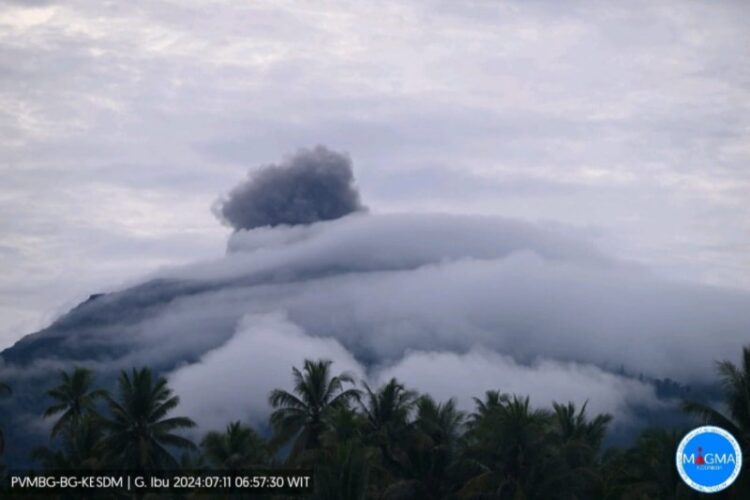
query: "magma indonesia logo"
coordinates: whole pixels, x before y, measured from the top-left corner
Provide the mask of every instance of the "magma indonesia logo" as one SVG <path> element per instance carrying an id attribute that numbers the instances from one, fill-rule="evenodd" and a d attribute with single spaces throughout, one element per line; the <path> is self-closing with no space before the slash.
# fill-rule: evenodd
<path id="1" fill-rule="evenodd" d="M 738 443 L 734 437 L 724 429 L 713 426 L 703 426 L 693 430 L 684 437 L 677 448 L 676 461 L 678 471 L 681 477 L 691 488 L 704 493 L 712 493 L 721 491 L 727 488 L 737 479 L 742 467 L 742 453 Z"/>

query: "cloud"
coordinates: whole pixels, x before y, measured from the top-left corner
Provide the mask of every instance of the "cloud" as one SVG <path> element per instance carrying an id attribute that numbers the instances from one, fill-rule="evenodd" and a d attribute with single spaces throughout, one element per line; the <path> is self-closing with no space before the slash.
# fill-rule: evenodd
<path id="1" fill-rule="evenodd" d="M 750 332 L 750 293 L 664 279 L 646 268 L 605 256 L 576 230 L 497 217 L 436 214 L 352 214 L 339 219 L 298 226 L 266 227 L 232 233 L 227 254 L 222 258 L 164 270 L 137 285 L 87 301 L 42 330 L 3 352 L 0 376 L 22 392 L 49 385 L 58 368 L 83 363 L 96 370 L 104 384 L 111 383 L 119 369 L 148 365 L 160 373 L 169 373 L 185 404 L 183 412 L 194 412 L 204 428 L 218 428 L 232 418 L 261 422 L 269 410 L 264 398 L 273 387 L 289 387 L 290 368 L 308 357 L 334 358 L 338 370 L 351 369 L 376 384 L 395 374 L 420 390 L 433 390 L 440 397 L 459 396 L 465 408 L 469 398 L 490 389 L 528 394 L 537 405 L 553 400 L 589 400 L 591 409 L 610 412 L 625 426 L 644 408 L 661 411 L 648 385 L 635 381 L 641 373 L 648 378 L 669 378 L 704 389 L 715 381 L 714 360 L 735 360 Z M 42 412 L 43 400 L 20 400 L 9 414 L 20 423 Z"/>
<path id="2" fill-rule="evenodd" d="M 386 364 L 365 367 L 333 337 L 312 337 L 280 312 L 243 316 L 234 334 L 226 343 L 202 356 L 198 362 L 182 366 L 168 376 L 176 393 L 181 395 L 180 412 L 192 416 L 199 424 L 198 433 L 223 428 L 228 421 L 243 420 L 264 428 L 271 410 L 267 396 L 274 388 L 292 388 L 291 366 L 301 367 L 305 359 L 327 359 L 333 361 L 332 374 L 346 372 L 375 387 L 395 377 L 408 386 L 430 394 L 442 400 L 457 398 L 461 410 L 472 411 L 474 406 L 472 396 L 481 397 L 486 390 L 497 389 L 507 393 L 532 394 L 532 404 L 549 406 L 552 401 L 586 403 L 591 412 L 616 414 L 618 424 L 632 425 L 635 417 L 630 410 L 635 407 L 659 407 L 653 387 L 642 382 L 605 372 L 595 366 L 541 359 L 528 366 L 520 365 L 511 357 L 477 347 L 464 354 L 449 352 L 421 351 L 411 352 L 392 365 Z"/>
<path id="3" fill-rule="evenodd" d="M 632 425 L 637 418 L 631 411 L 637 407 L 658 407 L 664 404 L 657 402 L 654 388 L 648 384 L 606 372 L 592 365 L 557 361 L 541 358 L 528 365 L 521 365 L 511 357 L 481 348 L 475 348 L 464 354 L 448 352 L 416 351 L 408 354 L 394 365 L 384 368 L 378 375 L 377 379 L 381 384 L 393 377 L 406 382 L 412 387 L 432 395 L 440 400 L 456 397 L 459 407 L 465 411 L 474 411 L 473 396 L 481 399 L 487 390 L 498 390 L 503 393 L 522 396 L 531 395 L 531 403 L 537 407 L 551 407 L 552 402 L 564 403 L 573 402 L 580 406 L 586 404 L 589 411 L 595 413 L 607 413 L 615 416 L 615 424 Z"/>
<path id="4" fill-rule="evenodd" d="M 713 361 L 733 358 L 741 348 L 750 326 L 746 311 L 750 303 L 749 293 L 665 279 L 640 266 L 606 257 L 575 231 L 495 217 L 440 215 L 363 214 L 303 226 L 263 228 L 233 234 L 226 257 L 161 271 L 142 284 L 84 303 L 46 329 L 3 354 L 8 362 L 29 364 L 49 359 L 87 359 L 100 363 L 104 371 L 145 364 L 167 371 L 179 363 L 192 362 L 231 339 L 242 316 L 280 311 L 311 336 L 335 339 L 365 366 L 397 363 L 410 350 L 464 353 L 478 346 L 528 364 L 538 357 L 591 364 L 613 372 L 623 366 L 631 373 L 703 383 L 713 379 Z"/>
<path id="5" fill-rule="evenodd" d="M 216 214 L 236 230 L 245 230 L 266 226 L 310 224 L 314 222 L 335 219 L 363 209 L 359 199 L 359 194 L 354 185 L 351 160 L 343 154 L 331 151 L 321 145 L 311 150 L 301 150 L 279 165 L 269 165 L 252 172 L 246 181 L 232 189 L 227 197 L 219 201 L 215 207 Z"/>
<path id="6" fill-rule="evenodd" d="M 281 152 L 321 142 L 347 151 L 356 159 L 358 185 L 369 206 L 392 212 L 432 211 L 496 214 L 533 220 L 546 219 L 602 228 L 616 254 L 643 260 L 664 273 L 714 283 L 750 288 L 748 176 L 748 52 L 735 48 L 748 46 L 748 2 L 643 2 L 611 6 L 553 2 L 334 2 L 326 8 L 310 9 L 279 2 L 223 3 L 209 12 L 199 3 L 151 2 L 138 8 L 83 0 L 30 9 L 25 1 L 1 7 L 0 65 L 2 69 L 0 129 L 0 234 L 15 253 L 0 257 L 13 276 L 0 276 L 0 345 L 6 346 L 65 306 L 162 266 L 218 254 L 226 236 L 205 207 L 244 176 L 247 166 L 275 162 Z M 118 247 L 127 257 L 112 261 L 112 247 Z M 180 247 L 185 256 L 173 257 L 176 239 Z"/>
<path id="7" fill-rule="evenodd" d="M 170 383 L 181 399 L 180 411 L 193 417 L 201 426 L 201 432 L 210 429 L 222 429 L 228 421 L 238 420 L 249 421 L 260 427 L 266 425 L 269 412 L 268 397 L 270 390 L 277 388 L 291 388 L 293 382 L 291 367 L 301 367 L 305 359 L 327 359 L 334 362 L 334 373 L 348 372 L 360 380 L 363 375 L 362 367 L 335 339 L 310 337 L 279 313 L 246 316 L 242 319 L 235 334 L 223 345 L 205 354 L 199 362 L 178 369 L 169 376 Z"/>

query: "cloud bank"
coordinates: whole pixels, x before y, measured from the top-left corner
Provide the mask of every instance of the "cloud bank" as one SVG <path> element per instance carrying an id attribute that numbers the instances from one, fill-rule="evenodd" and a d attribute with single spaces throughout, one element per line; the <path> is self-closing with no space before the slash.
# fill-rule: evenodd
<path id="1" fill-rule="evenodd" d="M 554 401 L 589 401 L 590 409 L 615 413 L 618 424 L 633 424 L 633 408 L 659 408 L 653 388 L 631 376 L 668 377 L 684 383 L 706 384 L 713 380 L 713 361 L 736 358 L 750 328 L 749 293 L 665 280 L 641 267 L 608 258 L 573 231 L 493 217 L 397 214 L 355 214 L 336 220 L 296 226 L 265 227 L 233 234 L 225 257 L 164 271 L 138 286 L 89 300 L 44 330 L 2 353 L 6 363 L 0 376 L 17 384 L 40 384 L 38 376 L 81 361 L 97 370 L 106 379 L 124 367 L 148 365 L 168 375 L 184 402 L 184 412 L 195 416 L 203 429 L 223 427 L 227 420 L 242 418 L 258 423 L 268 414 L 266 396 L 273 387 L 290 387 L 290 368 L 308 358 L 331 358 L 336 370 L 350 370 L 375 385 L 394 375 L 409 385 L 444 398 L 457 396 L 465 409 L 488 388 L 530 395 L 537 405 Z"/>
<path id="2" fill-rule="evenodd" d="M 272 410 L 267 402 L 267 395 L 274 387 L 291 387 L 292 379 L 289 367 L 302 365 L 305 359 L 328 359 L 333 361 L 336 372 L 346 372 L 376 388 L 394 377 L 421 391 L 426 392 L 441 400 L 456 398 L 461 410 L 473 411 L 473 396 L 480 397 L 487 389 L 500 388 L 503 392 L 533 395 L 532 404 L 550 405 L 552 401 L 573 401 L 580 405 L 588 402 L 589 411 L 617 414 L 617 423 L 627 422 L 636 417 L 630 413 L 633 407 L 658 407 L 653 387 L 642 382 L 608 373 L 593 365 L 561 362 L 542 359 L 527 367 L 518 363 L 511 357 L 482 348 L 474 348 L 462 355 L 454 352 L 418 351 L 409 352 L 394 364 L 366 367 L 334 338 L 310 336 L 280 313 L 245 316 L 240 322 L 237 331 L 228 342 L 203 356 L 200 362 L 178 369 L 169 376 L 176 393 L 183 395 L 180 411 L 193 417 L 199 423 L 198 434 L 208 429 L 222 429 L 228 421 L 243 420 L 263 428 Z"/>
<path id="3" fill-rule="evenodd" d="M 535 404 L 588 400 L 590 409 L 615 414 L 617 425 L 634 425 L 644 409 L 659 409 L 662 404 L 649 380 L 667 378 L 704 387 L 712 381 L 714 360 L 736 358 L 750 330 L 750 293 L 666 279 L 643 267 L 605 255 L 579 229 L 499 217 L 440 214 L 375 214 L 357 210 L 332 220 L 274 217 L 251 229 L 238 228 L 231 234 L 224 257 L 160 271 L 141 283 L 118 292 L 92 297 L 44 329 L 3 352 L 0 379 L 11 381 L 19 391 L 47 385 L 57 369 L 83 363 L 97 370 L 106 384 L 122 369 L 146 365 L 168 376 L 184 402 L 181 410 L 199 420 L 201 430 L 222 428 L 228 420 L 245 419 L 261 424 L 269 412 L 266 398 L 271 388 L 289 387 L 291 368 L 307 358 L 331 358 L 337 371 L 348 370 L 375 386 L 394 376 L 410 386 L 443 398 L 456 397 L 464 410 L 488 389 L 530 395 Z M 277 186 L 283 192 L 318 193 L 317 186 L 330 184 L 334 193 L 349 192 L 351 167 L 343 155 L 320 148 L 300 154 L 234 190 L 234 200 L 248 201 L 250 220 L 259 221 L 257 203 L 266 195 L 275 213 L 296 213 L 298 197 L 275 198 L 260 187 Z M 39 414 L 40 401 L 26 401 L 13 411 L 17 426 Z M 302 196 L 313 204 L 300 213 L 320 214 L 318 198 Z M 330 176 L 330 164 L 343 174 Z"/>

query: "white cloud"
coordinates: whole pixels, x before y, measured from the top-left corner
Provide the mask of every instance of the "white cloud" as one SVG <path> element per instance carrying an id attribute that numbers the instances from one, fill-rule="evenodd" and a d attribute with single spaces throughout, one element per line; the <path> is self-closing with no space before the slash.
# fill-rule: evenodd
<path id="1" fill-rule="evenodd" d="M 537 407 L 551 408 L 552 402 L 564 403 L 573 402 L 579 407 L 586 403 L 589 412 L 611 414 L 615 419 L 615 425 L 632 424 L 636 417 L 630 412 L 634 406 L 657 408 L 662 403 L 658 403 L 652 386 L 603 371 L 595 366 L 568 362 L 563 363 L 547 359 L 539 359 L 528 365 L 520 365 L 510 357 L 480 348 L 476 348 L 464 353 L 418 351 L 408 354 L 393 366 L 388 367 L 379 373 L 378 380 L 382 383 L 394 377 L 423 392 L 429 393 L 440 400 L 456 398 L 460 409 L 471 412 L 475 409 L 473 397 L 482 399 L 486 390 L 498 390 L 502 393 L 516 394 L 522 397 L 530 395 L 531 404 Z"/>
<path id="2" fill-rule="evenodd" d="M 532 404 L 550 407 L 552 401 L 563 402 L 573 401 L 580 406 L 587 402 L 589 412 L 614 414 L 618 426 L 633 424 L 634 415 L 630 411 L 634 406 L 647 407 L 659 406 L 652 386 L 608 373 L 593 366 L 539 359 L 527 367 L 519 364 L 509 357 L 479 347 L 465 353 L 412 351 L 393 365 L 375 365 L 367 371 L 336 339 L 310 336 L 280 313 L 247 315 L 241 321 L 236 332 L 226 343 L 202 356 L 199 361 L 180 367 L 169 376 L 171 386 L 181 397 L 180 412 L 194 418 L 199 424 L 198 433 L 221 429 L 230 421 L 239 420 L 250 421 L 256 426 L 264 427 L 271 411 L 268 401 L 270 391 L 277 388 L 292 390 L 291 366 L 301 367 L 306 359 L 327 359 L 332 361 L 332 375 L 345 372 L 376 387 L 394 377 L 412 388 L 428 393 L 441 400 L 456 397 L 462 410 L 471 411 L 475 408 L 472 397 L 482 397 L 486 390 L 499 389 L 503 392 L 532 395 Z"/>
<path id="3" fill-rule="evenodd" d="M 392 214 L 351 216 L 306 227 L 263 229 L 235 234 L 231 242 L 232 251 L 224 258 L 163 271 L 140 285 L 98 299 L 64 318 L 48 335 L 65 328 L 64 346 L 99 357 L 105 370 L 146 364 L 162 370 L 193 359 L 228 342 L 242 316 L 282 311 L 310 336 L 335 339 L 364 364 L 395 364 L 410 350 L 464 353 L 478 346 L 527 363 L 539 357 L 566 362 L 575 361 L 617 371 L 623 364 L 630 373 L 704 383 L 713 378 L 713 361 L 733 358 L 745 343 L 750 320 L 745 313 L 750 299 L 748 293 L 667 280 L 638 265 L 606 258 L 582 240 L 577 232 L 491 217 Z"/>
<path id="4" fill-rule="evenodd" d="M 238 420 L 248 420 L 257 426 L 265 426 L 269 412 L 268 395 L 272 389 L 281 388 L 291 390 L 293 382 L 291 367 L 301 368 L 305 359 L 326 359 L 334 362 L 331 373 L 336 374 L 346 371 L 359 380 L 363 375 L 362 368 L 354 359 L 335 339 L 310 337 L 279 313 L 270 313 L 263 315 L 246 316 L 240 323 L 235 334 L 223 345 L 205 354 L 199 362 L 179 368 L 169 376 L 171 386 L 181 398 L 180 412 L 191 416 L 199 423 L 202 431 L 223 429 L 227 422 Z"/>

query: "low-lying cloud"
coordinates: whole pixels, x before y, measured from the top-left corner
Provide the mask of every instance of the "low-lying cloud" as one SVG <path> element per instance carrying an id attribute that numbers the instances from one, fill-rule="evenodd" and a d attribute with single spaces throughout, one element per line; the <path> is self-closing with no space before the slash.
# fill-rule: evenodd
<path id="1" fill-rule="evenodd" d="M 241 320 L 236 333 L 226 344 L 206 354 L 200 362 L 179 369 L 169 376 L 176 393 L 181 394 L 181 411 L 192 416 L 199 421 L 202 429 L 220 429 L 232 420 L 249 420 L 259 426 L 265 425 L 270 411 L 267 399 L 271 390 L 280 387 L 290 387 L 293 383 L 291 366 L 301 367 L 305 359 L 327 359 L 333 361 L 336 372 L 347 371 L 358 379 L 364 376 L 364 369 L 343 346 L 333 338 L 317 338 L 306 335 L 302 329 L 290 322 L 280 313 L 247 316 Z"/>
<path id="2" fill-rule="evenodd" d="M 364 366 L 336 340 L 330 337 L 315 337 L 308 335 L 281 313 L 244 316 L 230 341 L 206 354 L 199 363 L 180 368 L 169 376 L 173 386 L 182 397 L 181 411 L 192 416 L 199 424 L 199 433 L 208 429 L 222 429 L 228 421 L 239 420 L 249 421 L 260 427 L 265 426 L 271 410 L 266 397 L 273 388 L 292 386 L 291 366 L 301 366 L 305 359 L 332 359 L 334 372 L 346 372 L 376 388 L 393 377 L 406 382 L 413 388 L 428 393 L 441 400 L 456 398 L 460 409 L 466 411 L 473 410 L 473 397 L 480 397 L 487 390 L 496 388 L 508 393 L 533 394 L 532 404 L 549 406 L 552 401 L 586 403 L 591 412 L 618 414 L 618 423 L 635 418 L 630 412 L 631 407 L 658 406 L 653 387 L 645 383 L 606 372 L 592 365 L 540 359 L 527 366 L 517 363 L 512 357 L 477 347 L 463 354 L 443 351 L 411 351 L 394 364 Z"/>

